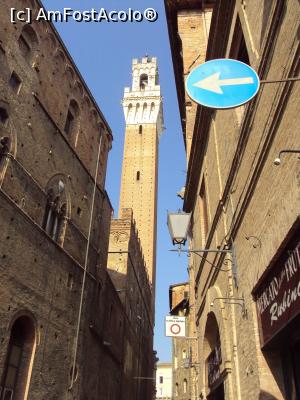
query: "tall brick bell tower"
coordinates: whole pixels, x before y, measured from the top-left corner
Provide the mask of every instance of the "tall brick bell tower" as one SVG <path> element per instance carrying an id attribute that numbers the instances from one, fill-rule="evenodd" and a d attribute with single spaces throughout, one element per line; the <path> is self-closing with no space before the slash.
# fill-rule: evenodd
<path id="1" fill-rule="evenodd" d="M 157 206 L 158 153 L 159 138 L 163 130 L 163 117 L 162 100 L 158 78 L 157 59 L 145 56 L 142 60 L 132 59 L 132 87 L 124 89 L 123 106 L 126 124 L 124 153 L 122 171 L 119 218 L 123 208 L 132 208 L 137 227 L 140 240 L 150 281 L 155 291 L 156 255 Z"/>

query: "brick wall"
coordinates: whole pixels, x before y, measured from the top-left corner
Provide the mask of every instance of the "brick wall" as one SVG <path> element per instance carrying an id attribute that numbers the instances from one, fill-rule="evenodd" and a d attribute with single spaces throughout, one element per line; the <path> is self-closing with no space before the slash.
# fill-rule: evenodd
<path id="1" fill-rule="evenodd" d="M 194 123 L 187 127 L 186 137 L 193 136 L 190 153 L 187 146 L 187 155 L 189 162 L 189 186 L 186 191 L 190 197 L 185 199 L 186 210 L 193 212 L 193 223 L 191 248 L 222 248 L 227 242 L 230 246 L 230 236 L 234 241 L 237 259 L 238 289 L 234 284 L 229 253 L 225 258 L 219 254 L 208 254 L 207 259 L 213 266 L 194 255 L 190 260 L 190 289 L 195 289 L 195 320 L 199 352 L 197 382 L 198 395 L 208 396 L 210 389 L 207 382 L 205 359 L 212 349 L 209 340 L 210 335 L 220 334 L 222 357 L 221 373 L 224 377 L 225 399 L 285 399 L 285 391 L 279 351 L 262 351 L 255 303 L 251 292 L 277 252 L 298 217 L 299 191 L 299 168 L 297 156 L 286 155 L 280 167 L 276 167 L 273 162 L 282 148 L 293 149 L 298 147 L 297 122 L 297 100 L 300 90 L 296 83 L 262 85 L 256 99 L 241 109 L 215 111 L 210 117 L 209 111 L 200 107 L 198 111 L 198 120 L 205 120 L 203 116 L 208 115 L 208 125 L 193 129 Z M 278 79 L 299 75 L 299 39 L 297 35 L 297 21 L 299 14 L 298 2 L 261 2 L 254 0 L 240 3 L 232 2 L 233 6 L 222 10 L 221 4 L 216 4 L 212 17 L 212 28 L 209 39 L 209 55 L 228 57 L 235 45 L 233 32 L 239 15 L 251 66 L 259 72 L 261 79 Z M 208 212 L 208 233 L 203 237 L 202 221 L 204 216 L 199 194 L 203 180 L 205 181 Z M 242 301 L 232 304 L 225 303 L 220 297 L 244 298 L 247 314 L 243 313 Z M 210 325 L 208 315 L 215 315 L 217 328 Z M 183 65 L 190 63 L 189 54 L 183 51 Z M 214 266 L 220 267 L 225 271 L 218 271 Z M 229 21 L 229 25 L 224 27 L 224 21 Z M 194 9 L 195 19 L 199 14 Z"/>

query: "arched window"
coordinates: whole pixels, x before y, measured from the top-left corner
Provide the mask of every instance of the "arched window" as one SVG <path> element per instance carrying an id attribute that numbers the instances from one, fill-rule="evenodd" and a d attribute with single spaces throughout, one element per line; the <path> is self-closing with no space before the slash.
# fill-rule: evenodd
<path id="1" fill-rule="evenodd" d="M 74 86 L 76 91 L 77 91 L 79 96 L 82 97 L 84 92 L 83 89 L 83 88 L 82 84 L 78 81 L 76 81 Z"/>
<path id="2" fill-rule="evenodd" d="M 131 122 L 133 115 L 133 107 L 131 103 L 130 103 L 128 107 L 127 120 L 127 122 Z"/>
<path id="3" fill-rule="evenodd" d="M 207 319 L 204 336 L 204 340 L 203 357 L 205 361 L 206 367 L 206 380 L 207 386 L 211 388 L 214 384 L 221 371 L 222 359 L 221 346 L 219 330 L 218 323 L 215 315 L 212 311 L 207 315 Z"/>
<path id="4" fill-rule="evenodd" d="M 146 119 L 147 109 L 147 103 L 145 103 L 143 104 L 142 115 L 142 121 L 144 121 L 145 117 Z"/>
<path id="5" fill-rule="evenodd" d="M 64 130 L 66 134 L 70 135 L 75 136 L 78 134 L 80 125 L 80 116 L 79 107 L 77 103 L 73 98 L 70 102 L 67 114 L 66 119 Z"/>
<path id="6" fill-rule="evenodd" d="M 47 191 L 47 202 L 42 227 L 49 236 L 55 241 L 61 243 L 61 236 L 63 232 L 64 223 L 66 218 L 67 210 L 67 204 L 65 190 L 65 186 L 64 182 L 60 179 L 53 181 L 49 187 Z"/>
<path id="7" fill-rule="evenodd" d="M 139 134 L 142 134 L 143 130 L 143 128 L 141 124 L 139 127 Z"/>
<path id="8" fill-rule="evenodd" d="M 151 104 L 150 111 L 150 121 L 155 122 L 155 103 L 152 102 Z"/>
<path id="9" fill-rule="evenodd" d="M 66 69 L 66 73 L 71 82 L 73 83 L 75 76 L 74 72 L 71 66 L 69 65 L 67 65 Z"/>
<path id="10" fill-rule="evenodd" d="M 186 393 L 187 393 L 187 381 L 188 380 L 184 379 L 183 384 L 183 392 Z"/>
<path id="11" fill-rule="evenodd" d="M 148 78 L 147 74 L 142 74 L 140 77 L 140 90 L 143 90 L 141 91 L 145 90 L 145 88 L 148 84 Z"/>
<path id="12" fill-rule="evenodd" d="M 53 34 L 48 32 L 48 35 L 46 40 L 49 44 L 52 50 L 55 50 L 57 47 L 57 42 L 55 36 Z"/>
<path id="13" fill-rule="evenodd" d="M 38 43 L 38 38 L 36 33 L 33 28 L 29 25 L 28 24 L 23 26 L 23 28 L 20 35 L 19 40 L 18 38 L 19 47 L 23 55 L 28 61 L 32 61 L 34 54 L 37 49 Z"/>
<path id="14" fill-rule="evenodd" d="M 6 360 L 1 382 L 2 390 L 0 397 L 1 400 L 7 400 L 20 399 L 25 397 L 29 382 L 32 365 L 32 360 L 35 341 L 35 328 L 32 320 L 27 316 L 20 316 L 14 323 L 12 327 L 7 351 Z"/>
<path id="15" fill-rule="evenodd" d="M 9 85 L 12 89 L 14 92 L 18 94 L 21 86 L 22 81 L 21 80 L 17 74 L 13 71 L 10 77 L 9 81 Z"/>
<path id="16" fill-rule="evenodd" d="M 137 123 L 139 119 L 140 109 L 140 105 L 141 104 L 137 103 L 135 109 L 135 113 L 134 122 Z"/>
<path id="17" fill-rule="evenodd" d="M 58 49 L 57 50 L 54 58 L 56 65 L 57 65 L 59 70 L 64 70 L 66 66 L 66 58 L 62 50 Z"/>

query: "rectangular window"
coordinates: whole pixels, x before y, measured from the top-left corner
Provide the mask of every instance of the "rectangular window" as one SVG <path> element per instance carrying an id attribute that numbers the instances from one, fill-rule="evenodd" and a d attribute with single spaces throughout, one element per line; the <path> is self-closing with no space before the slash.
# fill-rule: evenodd
<path id="1" fill-rule="evenodd" d="M 208 214 L 207 199 L 205 183 L 204 178 L 203 178 L 201 186 L 199 196 L 200 194 L 200 217 L 201 223 L 202 235 L 203 245 L 206 241 L 208 230 Z"/>
<path id="2" fill-rule="evenodd" d="M 140 180 L 140 171 L 137 171 L 136 178 L 136 180 Z"/>
<path id="3" fill-rule="evenodd" d="M 159 379 L 159 383 L 162 384 L 163 384 L 163 376 L 160 376 Z"/>

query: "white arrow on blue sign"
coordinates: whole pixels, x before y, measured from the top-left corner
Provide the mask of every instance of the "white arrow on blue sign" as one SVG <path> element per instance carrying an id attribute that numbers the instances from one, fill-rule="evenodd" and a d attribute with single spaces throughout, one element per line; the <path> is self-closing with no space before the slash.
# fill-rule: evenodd
<path id="1" fill-rule="evenodd" d="M 202 64 L 194 69 L 188 76 L 186 82 L 186 89 L 189 96 L 196 102 L 207 107 L 219 109 L 224 109 L 237 107 L 251 100 L 258 93 L 260 82 L 257 73 L 248 65 L 240 61 L 231 59 L 215 59 Z"/>

